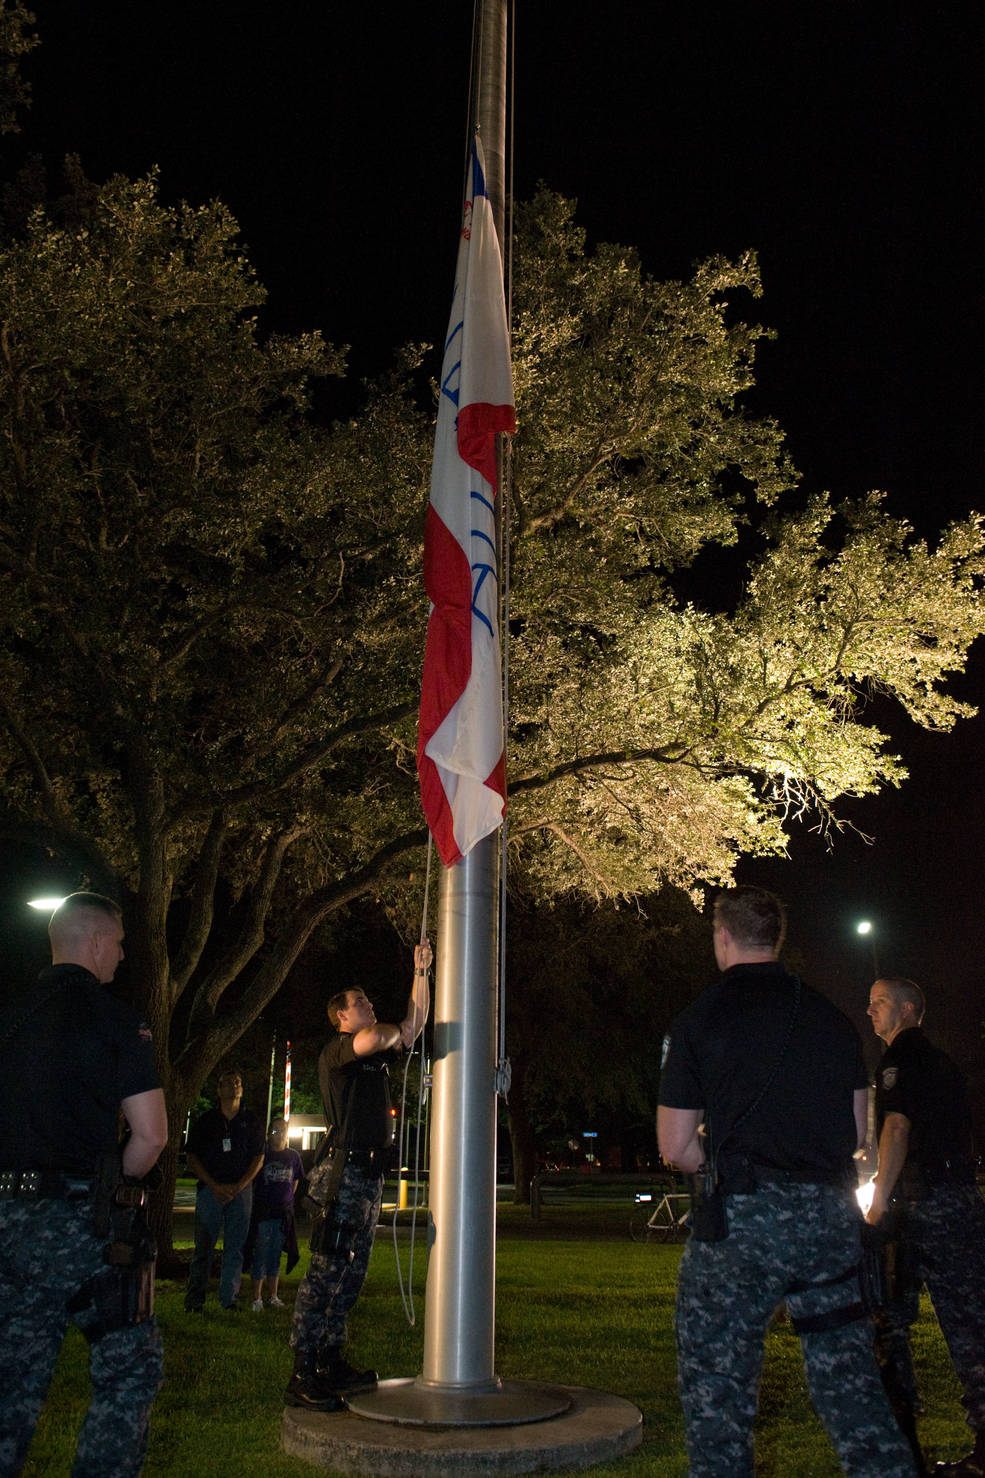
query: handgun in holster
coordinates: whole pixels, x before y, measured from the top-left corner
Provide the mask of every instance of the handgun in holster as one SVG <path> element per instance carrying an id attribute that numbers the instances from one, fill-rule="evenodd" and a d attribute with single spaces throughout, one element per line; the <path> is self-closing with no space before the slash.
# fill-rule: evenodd
<path id="1" fill-rule="evenodd" d="M 96 1168 L 91 1201 L 93 1230 L 97 1237 L 108 1239 L 103 1249 L 104 1268 L 86 1281 L 69 1302 L 69 1311 L 77 1313 L 91 1308 L 94 1316 L 85 1323 L 87 1337 L 92 1341 L 111 1331 L 143 1323 L 154 1316 L 154 1280 L 157 1249 L 146 1216 L 147 1190 L 145 1184 L 125 1182 L 119 1152 L 101 1156 Z"/>

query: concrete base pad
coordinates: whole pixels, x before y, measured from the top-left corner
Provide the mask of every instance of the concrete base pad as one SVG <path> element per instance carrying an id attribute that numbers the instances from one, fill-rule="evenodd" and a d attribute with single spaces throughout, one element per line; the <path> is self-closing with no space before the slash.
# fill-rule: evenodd
<path id="1" fill-rule="evenodd" d="M 392 1379 L 380 1382 L 372 1389 L 347 1398 L 346 1403 L 351 1414 L 372 1420 L 436 1428 L 483 1427 L 537 1422 L 562 1415 L 571 1405 L 570 1395 L 561 1387 L 531 1382 L 504 1382 L 495 1376 L 485 1387 L 477 1384 L 465 1388 L 426 1384 L 419 1379 Z"/>
<path id="2" fill-rule="evenodd" d="M 281 1441 L 285 1451 L 318 1466 L 344 1474 L 378 1475 L 382 1478 L 461 1478 L 462 1474 L 515 1474 L 585 1468 L 632 1452 L 642 1441 L 642 1413 L 627 1400 L 584 1387 L 550 1387 L 529 1383 L 530 1396 L 536 1400 L 550 1393 L 568 1402 L 562 1413 L 549 1419 L 512 1425 L 476 1426 L 445 1426 L 399 1425 L 390 1420 L 369 1420 L 351 1413 L 323 1414 L 285 1407 Z M 521 1397 L 528 1383 L 504 1382 L 506 1396 Z"/>

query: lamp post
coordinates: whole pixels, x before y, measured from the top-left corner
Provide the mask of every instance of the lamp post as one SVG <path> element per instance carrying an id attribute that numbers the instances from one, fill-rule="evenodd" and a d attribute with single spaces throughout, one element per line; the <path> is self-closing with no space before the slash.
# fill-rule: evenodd
<path id="1" fill-rule="evenodd" d="M 869 938 L 871 949 L 874 974 L 877 979 L 880 975 L 877 953 L 875 929 L 871 921 L 867 920 L 860 920 L 856 926 L 856 932 L 861 936 Z"/>

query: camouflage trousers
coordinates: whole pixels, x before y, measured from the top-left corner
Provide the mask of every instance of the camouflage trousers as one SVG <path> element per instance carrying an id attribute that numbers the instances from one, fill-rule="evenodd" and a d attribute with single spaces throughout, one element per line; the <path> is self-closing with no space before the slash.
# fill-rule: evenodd
<path id="1" fill-rule="evenodd" d="M 914 1478 L 914 1463 L 889 1406 L 872 1350 L 872 1327 L 864 1317 L 837 1324 L 837 1312 L 857 1303 L 860 1294 L 854 1274 L 860 1255 L 860 1214 L 848 1194 L 833 1187 L 806 1185 L 762 1185 L 755 1194 L 727 1196 L 729 1235 L 717 1244 L 689 1240 L 680 1265 L 676 1319 L 679 1389 L 685 1420 L 690 1478 L 750 1478 L 754 1471 L 754 1425 L 765 1334 L 776 1306 L 785 1300 L 793 1320 L 819 1319 L 831 1313 L 834 1327 L 803 1331 L 800 1335 L 811 1399 L 850 1478 Z"/>
<path id="2" fill-rule="evenodd" d="M 963 1394 L 962 1400 L 970 1427 L 977 1432 L 985 1432 L 985 1204 L 976 1186 L 947 1185 L 935 1187 L 928 1198 L 909 1204 L 902 1234 L 912 1256 L 916 1285 L 925 1282 Z M 916 1314 L 916 1294 L 899 1315 L 904 1322 L 911 1323 Z"/>
<path id="3" fill-rule="evenodd" d="M 348 1165 L 343 1172 L 329 1230 L 331 1251 L 312 1254 L 309 1270 L 300 1284 L 295 1304 L 290 1344 L 300 1354 L 314 1354 L 328 1347 L 343 1347 L 347 1339 L 347 1319 L 361 1291 L 367 1272 L 382 1200 L 383 1176 L 381 1172 L 367 1172 Z M 313 1175 L 310 1189 L 317 1198 L 317 1183 Z"/>
<path id="4" fill-rule="evenodd" d="M 7 1478 L 20 1473 L 69 1322 L 91 1337 L 96 1327 L 96 1312 L 90 1307 L 71 1314 L 66 1305 L 87 1280 L 105 1267 L 102 1254 L 105 1241 L 91 1232 L 87 1203 L 18 1198 L 0 1201 L 0 1475 Z M 161 1339 L 155 1323 L 151 1321 L 90 1338 L 91 1399 L 79 1440 L 71 1478 L 134 1478 L 141 1473 L 148 1439 L 150 1409 L 162 1379 Z"/>

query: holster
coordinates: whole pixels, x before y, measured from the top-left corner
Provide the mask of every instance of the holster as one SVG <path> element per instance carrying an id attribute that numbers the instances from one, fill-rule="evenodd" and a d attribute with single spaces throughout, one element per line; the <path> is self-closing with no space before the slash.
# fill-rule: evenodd
<path id="1" fill-rule="evenodd" d="M 900 1302 L 905 1296 L 913 1280 L 913 1253 L 904 1236 L 905 1208 L 894 1201 L 881 1221 L 874 1225 L 862 1223 L 862 1255 L 859 1267 L 859 1281 L 862 1300 L 868 1312 L 874 1313 Z"/>
<path id="2" fill-rule="evenodd" d="M 690 1177 L 691 1201 L 691 1235 L 695 1240 L 705 1242 L 719 1242 L 728 1236 L 727 1208 L 724 1193 L 713 1165 L 706 1163 Z"/>
<path id="3" fill-rule="evenodd" d="M 352 1248 L 352 1230 L 347 1223 L 340 1221 L 337 1216 L 337 1200 L 333 1200 L 325 1206 L 320 1208 L 313 1221 L 309 1243 L 311 1252 L 328 1257 L 334 1257 L 347 1254 L 349 1261 L 355 1256 Z"/>
<path id="4" fill-rule="evenodd" d="M 86 1281 L 67 1304 L 70 1314 L 92 1310 L 91 1317 L 81 1321 L 86 1338 L 92 1343 L 112 1331 L 140 1324 L 152 1318 L 154 1313 L 155 1272 L 157 1248 L 148 1228 L 142 1202 L 144 1193 L 140 1187 L 120 1187 L 120 1192 L 140 1194 L 141 1204 L 113 1204 L 111 1208 L 112 1239 L 103 1249 L 105 1267 Z"/>
<path id="5" fill-rule="evenodd" d="M 123 1180 L 121 1152 L 117 1149 L 100 1155 L 96 1163 L 90 1201 L 93 1234 L 100 1238 L 110 1235 L 110 1220 L 114 1197 Z"/>

